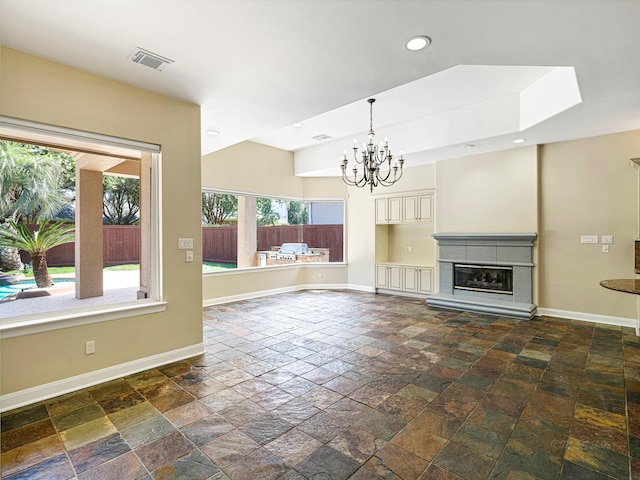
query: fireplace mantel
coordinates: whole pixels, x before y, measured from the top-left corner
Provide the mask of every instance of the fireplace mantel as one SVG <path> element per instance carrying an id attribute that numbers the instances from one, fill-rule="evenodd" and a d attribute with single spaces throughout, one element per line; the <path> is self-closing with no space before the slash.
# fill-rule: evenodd
<path id="1" fill-rule="evenodd" d="M 537 237 L 537 233 L 437 233 L 432 236 L 437 240 L 439 248 L 438 262 L 439 268 L 439 292 L 427 298 L 427 304 L 431 306 L 526 319 L 532 319 L 535 315 L 538 306 L 532 303 L 532 292 L 533 246 Z M 458 290 L 453 287 L 453 269 L 456 263 L 462 263 L 492 266 L 506 266 L 513 267 L 513 295 L 508 295 L 485 292 Z"/>

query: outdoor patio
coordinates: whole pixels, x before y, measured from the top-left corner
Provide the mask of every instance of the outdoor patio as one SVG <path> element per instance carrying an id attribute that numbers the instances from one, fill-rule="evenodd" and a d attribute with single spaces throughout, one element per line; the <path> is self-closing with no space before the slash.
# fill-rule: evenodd
<path id="1" fill-rule="evenodd" d="M 104 296 L 81 299 L 77 299 L 74 292 L 26 299 L 0 302 L 0 319 L 45 312 L 81 308 L 132 301 L 136 300 L 139 281 L 139 270 L 132 271 L 104 271 L 103 278 Z M 74 278 L 64 274 L 63 278 Z"/>

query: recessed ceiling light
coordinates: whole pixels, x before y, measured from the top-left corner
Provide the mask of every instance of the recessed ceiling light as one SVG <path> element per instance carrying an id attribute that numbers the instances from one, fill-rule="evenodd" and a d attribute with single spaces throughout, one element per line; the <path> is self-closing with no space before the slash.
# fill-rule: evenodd
<path id="1" fill-rule="evenodd" d="M 293 124 L 294 127 L 299 128 L 303 126 L 304 125 L 300 122 L 297 122 Z"/>
<path id="2" fill-rule="evenodd" d="M 462 148 L 469 149 L 475 148 L 475 145 L 473 144 L 470 144 L 466 145 Z"/>
<path id="3" fill-rule="evenodd" d="M 206 134 L 213 136 L 216 136 L 220 134 L 220 132 L 216 130 L 206 130 Z"/>
<path id="4" fill-rule="evenodd" d="M 418 51 L 423 49 L 427 47 L 431 44 L 431 39 L 426 36 L 414 36 L 408 40 L 404 43 L 404 47 L 408 50 L 413 51 Z"/>
<path id="5" fill-rule="evenodd" d="M 525 143 L 527 140 L 523 138 L 521 138 L 513 140 L 514 145 L 515 144 L 518 144 Z"/>

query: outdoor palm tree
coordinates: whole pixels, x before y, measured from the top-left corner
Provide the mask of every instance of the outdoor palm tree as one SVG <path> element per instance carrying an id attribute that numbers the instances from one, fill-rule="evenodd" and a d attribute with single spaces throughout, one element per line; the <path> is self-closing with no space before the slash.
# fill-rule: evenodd
<path id="1" fill-rule="evenodd" d="M 26 223 L 35 223 L 38 218 L 51 218 L 55 216 L 66 202 L 61 193 L 63 185 L 63 167 L 64 161 L 73 162 L 59 152 L 53 152 L 34 146 L 5 141 L 0 141 L 0 219 L 11 219 Z"/>
<path id="2" fill-rule="evenodd" d="M 43 218 L 38 224 L 36 230 L 32 232 L 25 224 L 10 220 L 7 225 L 0 225 L 0 246 L 12 247 L 29 252 L 32 260 L 32 266 L 36 283 L 39 288 L 46 288 L 53 285 L 53 281 L 49 273 L 46 258 L 47 251 L 56 246 L 74 241 L 75 236 L 74 232 L 75 226 L 66 224 L 62 221 L 51 222 Z"/>

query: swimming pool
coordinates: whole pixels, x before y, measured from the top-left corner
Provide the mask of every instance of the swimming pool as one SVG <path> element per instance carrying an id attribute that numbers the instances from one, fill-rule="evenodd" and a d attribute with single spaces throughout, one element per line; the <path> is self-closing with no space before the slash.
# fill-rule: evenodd
<path id="1" fill-rule="evenodd" d="M 0 286 L 0 300 L 8 296 L 19 292 L 23 289 L 30 287 L 35 287 L 36 284 L 34 280 L 26 280 L 19 283 L 11 285 L 6 285 Z M 55 284 L 62 283 L 75 282 L 75 279 L 55 279 Z"/>

